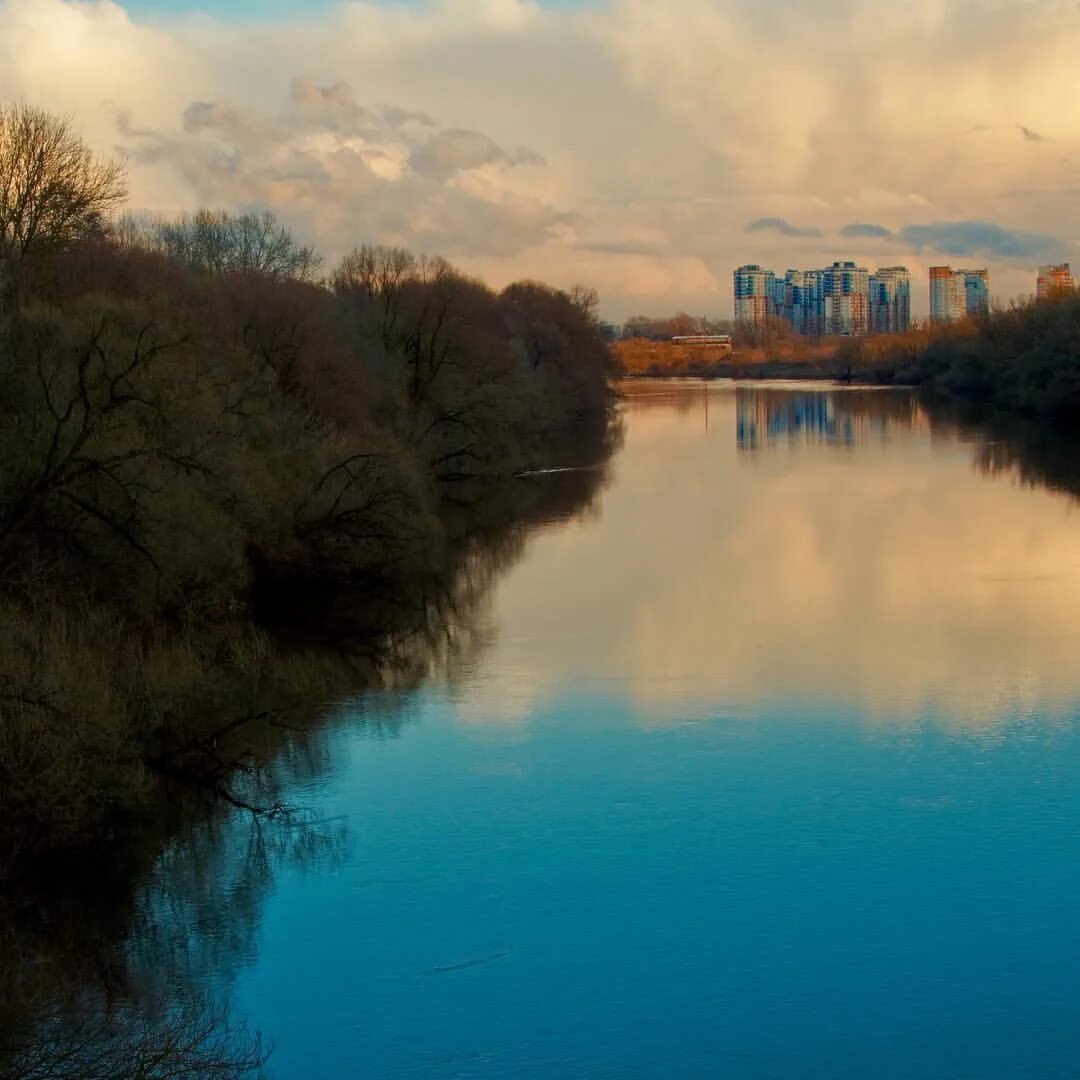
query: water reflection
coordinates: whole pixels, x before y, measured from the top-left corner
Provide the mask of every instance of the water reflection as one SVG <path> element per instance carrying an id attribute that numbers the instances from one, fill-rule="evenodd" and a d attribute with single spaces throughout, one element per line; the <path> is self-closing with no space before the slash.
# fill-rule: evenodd
<path id="1" fill-rule="evenodd" d="M 208 974 L 239 969 L 254 932 L 258 905 L 269 883 L 266 841 L 282 825 L 235 818 L 202 821 L 176 838 L 156 865 L 146 866 L 141 859 L 104 876 L 93 864 L 50 868 L 41 878 L 4 892 L 0 910 L 0 1076 L 14 1080 L 91 1080 L 133 1077 L 155 1080 L 183 1076 L 231 1079 L 261 1077 L 270 1045 L 230 1015 L 227 992 Z M 264 842 L 250 843 L 255 832 L 264 835 Z"/>
<path id="2" fill-rule="evenodd" d="M 263 908 L 282 874 L 330 873 L 346 859 L 350 840 L 343 822 L 313 813 L 307 808 L 336 764 L 328 749 L 341 725 L 358 723 L 354 713 L 312 707 L 305 715 L 264 726 L 261 744 L 245 748 L 246 767 L 230 779 L 230 794 L 246 811 L 175 790 L 175 812 L 107 854 L 109 872 L 94 858 L 63 859 L 14 880 L 0 876 L 0 1080 L 157 1080 L 183 1076 L 237 1080 L 262 1076 L 273 1045 L 232 1013 L 231 998 L 235 979 L 254 958 Z M 500 575 L 523 556 L 533 535 L 587 514 L 605 482 L 608 446 L 596 458 L 577 470 L 525 479 L 500 492 L 497 504 L 479 506 L 451 573 L 433 584 L 420 617 L 402 625 L 380 651 L 378 705 L 359 720 L 375 737 L 394 737 L 409 714 L 410 697 L 435 669 L 445 673 L 471 669 L 494 636 L 488 596 Z M 329 651 L 301 657 L 298 668 L 312 684 L 354 694 L 374 680 L 367 654 Z"/>
<path id="3" fill-rule="evenodd" d="M 938 408 L 929 414 L 932 425 L 940 429 L 950 429 L 958 426 L 962 438 L 974 445 L 974 460 L 978 469 L 986 474 L 1019 481 L 1022 485 L 1033 488 L 1046 488 L 1076 497 L 1080 495 L 1080 439 L 1052 426 L 998 417 L 988 419 L 951 408 Z"/>
<path id="4" fill-rule="evenodd" d="M 1072 503 L 1047 489 L 1007 481 L 1041 475 L 1029 445 L 1013 439 L 1008 452 L 1027 472 L 988 473 L 1006 460 L 996 432 L 966 427 L 927 410 L 908 392 L 698 385 L 682 389 L 684 411 L 656 404 L 674 389 L 635 382 L 626 399 L 628 438 L 596 527 L 564 533 L 544 546 L 500 589 L 500 607 L 514 613 L 515 634 L 501 636 L 487 662 L 488 675 L 461 706 L 463 719 L 475 724 L 517 724 L 566 692 L 623 693 L 642 722 L 668 724 L 726 714 L 752 717 L 773 705 L 803 702 L 889 722 L 942 724 L 948 728 L 987 732 L 1017 717 L 1067 714 L 1078 700 L 1074 655 L 1080 647 L 1080 535 Z M 750 414 L 796 426 L 797 437 L 777 437 L 765 453 L 747 453 L 740 432 Z"/>
<path id="5" fill-rule="evenodd" d="M 1077 735 L 1057 720 L 1076 704 L 1078 532 L 1069 500 L 982 468 L 983 436 L 922 410 L 911 396 L 824 390 L 828 412 L 855 442 L 818 437 L 805 426 L 750 453 L 738 449 L 739 387 L 643 384 L 625 406 L 628 437 L 598 511 L 506 541 L 516 570 L 500 578 L 481 557 L 467 574 L 471 631 L 432 649 L 424 689 L 401 688 L 345 706 L 334 759 L 344 764 L 319 805 L 355 822 L 355 848 L 342 872 L 282 888 L 268 905 L 258 961 L 239 978 L 235 999 L 279 1037 L 278 1076 L 471 1076 L 646 1075 L 863 1076 L 869 1060 L 882 1076 L 993 1075 L 1049 1074 L 1076 1055 L 1068 899 L 1080 894 L 1080 866 L 1072 855 L 1079 757 Z M 792 415 L 791 389 L 753 387 L 767 413 Z M 365 734 L 379 715 L 400 728 L 400 740 L 374 742 Z"/>
<path id="6" fill-rule="evenodd" d="M 981 798 L 969 761 L 930 752 L 919 782 L 875 757 L 872 740 L 847 739 L 869 721 L 937 734 L 942 727 L 977 749 L 1022 741 L 1076 711 L 1080 589 L 1077 447 L 1044 431 L 976 425 L 924 407 L 910 393 L 723 385 L 634 383 L 625 403 L 627 443 L 616 460 L 614 484 L 595 468 L 522 482 L 512 516 L 520 523 L 506 530 L 496 522 L 465 552 L 453 577 L 429 603 L 430 618 L 397 639 L 380 688 L 273 743 L 273 765 L 236 791 L 301 809 L 265 820 L 218 810 L 185 816 L 168 836 L 152 834 L 114 874 L 65 867 L 0 902 L 0 1076 L 258 1076 L 268 1046 L 236 1016 L 233 1000 L 252 1002 L 292 1041 L 293 1064 L 315 1048 L 343 1076 L 350 1057 L 380 1042 L 383 1061 L 416 1061 L 420 1073 L 539 1074 L 576 1034 L 539 1032 L 528 989 L 542 999 L 556 986 L 575 1023 L 578 1052 L 593 1037 L 590 1008 L 622 1001 L 647 970 L 671 1015 L 731 1038 L 755 1023 L 768 1027 L 778 971 L 799 955 L 807 983 L 854 950 L 849 935 L 863 921 L 862 946 L 894 939 L 889 897 L 918 877 L 923 847 L 906 853 L 887 834 L 954 838 L 936 856 L 942 879 L 981 874 L 999 892 L 1031 867 L 994 858 L 1048 844 L 1044 865 L 1053 864 L 1054 833 L 1039 818 L 1010 846 L 988 825 L 969 851 L 973 818 L 943 816 L 954 791 Z M 464 1016 L 471 1008 L 504 1040 L 495 1058 L 437 1056 L 475 1051 Z M 819 929 L 833 927 L 826 956 L 809 955 L 800 898 L 817 890 Z M 972 905 L 961 888 L 942 936 L 929 942 L 941 951 L 963 941 Z M 1003 799 L 1027 790 L 1031 761 L 1001 771 Z M 595 1026 L 606 1053 L 625 1039 L 616 1011 Z M 336 815 L 360 805 L 361 857 Z M 707 982 L 739 1020 L 704 1016 Z M 940 900 L 917 892 L 896 908 L 907 918 Z M 643 996 L 635 1038 L 651 1030 L 655 999 Z M 718 733 L 682 754 L 685 731 Z M 799 731 L 831 724 L 834 742 Z M 296 970 L 318 973 L 301 986 L 285 985 Z M 276 896 L 278 921 L 267 928 L 267 901 Z M 852 983 L 855 1000 L 883 985 Z"/>
<path id="7" fill-rule="evenodd" d="M 782 390 L 738 387 L 735 392 L 737 446 L 744 451 L 754 451 L 780 440 L 838 444 L 852 447 L 869 439 L 886 437 L 891 427 L 913 428 L 924 420 L 911 395 L 858 389 L 844 392 L 822 392 L 820 387 L 809 390 Z"/>

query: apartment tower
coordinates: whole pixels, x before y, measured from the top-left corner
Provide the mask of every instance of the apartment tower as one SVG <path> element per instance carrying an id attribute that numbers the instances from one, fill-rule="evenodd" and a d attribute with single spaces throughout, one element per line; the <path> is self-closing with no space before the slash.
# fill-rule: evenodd
<path id="1" fill-rule="evenodd" d="M 950 322 L 987 313 L 989 309 L 989 275 L 986 269 L 964 269 L 954 270 L 948 266 L 930 267 L 930 297 L 931 319 L 935 322 Z"/>
<path id="2" fill-rule="evenodd" d="M 1036 297 L 1040 300 L 1059 292 L 1073 290 L 1075 286 L 1069 263 L 1058 265 L 1052 265 L 1040 266 L 1038 273 Z"/>
<path id="3" fill-rule="evenodd" d="M 904 267 L 887 267 L 878 269 L 869 279 L 869 309 L 870 329 L 871 333 L 900 333 L 909 329 L 911 316 L 911 291 L 910 272 Z"/>
<path id="4" fill-rule="evenodd" d="M 736 322 L 760 325 L 766 321 L 767 317 L 775 313 L 775 303 L 776 281 L 775 274 L 755 264 L 749 264 L 740 267 L 734 271 L 734 316 Z"/>
<path id="5" fill-rule="evenodd" d="M 911 320 L 911 284 L 908 269 L 898 266 L 881 268 L 873 273 L 851 261 L 837 261 L 827 268 L 804 270 L 789 269 L 782 277 L 757 265 L 745 265 L 734 271 L 735 319 L 739 322 L 762 326 L 767 317 L 782 318 L 796 335 L 812 337 L 831 335 L 851 336 L 872 333 L 894 333 L 908 331 Z"/>
<path id="6" fill-rule="evenodd" d="M 867 270 L 850 261 L 838 262 L 823 271 L 823 289 L 825 308 L 825 329 L 828 334 L 848 336 L 864 335 L 869 332 L 870 276 Z"/>
<path id="7" fill-rule="evenodd" d="M 988 269 L 979 270 L 958 270 L 957 274 L 964 276 L 965 290 L 966 312 L 969 317 L 988 314 L 990 303 Z"/>

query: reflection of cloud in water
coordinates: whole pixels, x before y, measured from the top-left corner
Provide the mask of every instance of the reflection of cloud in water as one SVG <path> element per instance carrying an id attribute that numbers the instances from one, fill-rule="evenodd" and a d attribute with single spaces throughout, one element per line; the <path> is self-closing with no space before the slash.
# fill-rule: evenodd
<path id="1" fill-rule="evenodd" d="M 1080 698 L 1075 657 L 1080 646 L 1080 520 L 1066 498 L 976 471 L 970 446 L 929 426 L 908 397 L 898 394 L 833 394 L 830 415 L 856 414 L 851 428 L 869 436 L 855 444 L 780 439 L 766 456 L 739 454 L 737 394 L 712 392 L 708 432 L 703 423 L 703 393 L 698 387 L 691 408 L 628 405 L 627 442 L 597 521 L 546 536 L 523 565 L 500 585 L 497 603 L 501 633 L 476 682 L 463 689 L 461 708 L 471 722 L 516 722 L 558 694 L 626 695 L 644 721 L 659 722 L 728 714 L 754 714 L 771 706 L 855 708 L 875 717 L 913 721 L 924 718 L 975 730 L 1038 713 L 1062 714 Z M 785 391 L 770 391 L 765 408 L 783 411 Z"/>

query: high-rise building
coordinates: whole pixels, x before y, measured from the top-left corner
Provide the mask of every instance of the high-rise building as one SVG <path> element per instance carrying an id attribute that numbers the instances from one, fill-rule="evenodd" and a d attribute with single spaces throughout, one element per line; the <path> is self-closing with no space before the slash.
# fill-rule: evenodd
<path id="1" fill-rule="evenodd" d="M 756 265 L 741 266 L 734 272 L 735 318 L 740 322 L 761 325 L 767 317 L 783 318 L 795 334 L 816 337 L 830 334 L 850 336 L 872 333 L 894 333 L 909 330 L 911 321 L 911 294 L 910 275 L 906 267 L 884 267 L 871 274 L 867 269 L 849 261 L 838 261 L 824 269 L 798 270 L 790 269 L 781 277 Z"/>
<path id="2" fill-rule="evenodd" d="M 959 270 L 955 273 L 963 276 L 965 289 L 965 310 L 968 317 L 988 314 L 990 301 L 988 270 L 983 269 L 977 270 Z"/>
<path id="3" fill-rule="evenodd" d="M 838 262 L 823 271 L 823 288 L 825 307 L 825 331 L 830 334 L 849 336 L 866 334 L 869 330 L 869 272 L 850 261 Z"/>
<path id="4" fill-rule="evenodd" d="M 930 285 L 930 308 L 931 320 L 935 322 L 948 322 L 960 320 L 966 316 L 966 291 L 964 278 L 954 272 L 950 266 L 934 266 L 929 269 Z"/>
<path id="5" fill-rule="evenodd" d="M 910 272 L 904 267 L 888 267 L 879 269 L 869 278 L 869 309 L 870 331 L 874 333 L 895 333 L 907 331 L 910 326 L 910 303 L 911 295 Z"/>
<path id="6" fill-rule="evenodd" d="M 1036 296 L 1040 300 L 1059 292 L 1073 290 L 1075 286 L 1069 263 L 1058 265 L 1048 265 L 1039 267 Z"/>
<path id="7" fill-rule="evenodd" d="M 768 317 L 775 314 L 776 284 L 775 274 L 755 264 L 749 264 L 740 267 L 734 271 L 734 316 L 736 322 L 763 325 Z"/>
<path id="8" fill-rule="evenodd" d="M 782 318 L 786 304 L 786 282 L 785 278 L 781 278 L 774 275 L 770 283 L 770 297 L 769 314 L 775 316 Z"/>
<path id="9" fill-rule="evenodd" d="M 825 330 L 824 270 L 788 270 L 784 279 L 785 293 L 782 315 L 796 334 L 815 337 L 822 335 Z"/>
<path id="10" fill-rule="evenodd" d="M 959 269 L 955 271 L 949 266 L 930 267 L 930 295 L 931 319 L 935 322 L 949 322 L 985 314 L 989 311 L 989 275 L 987 269 Z"/>

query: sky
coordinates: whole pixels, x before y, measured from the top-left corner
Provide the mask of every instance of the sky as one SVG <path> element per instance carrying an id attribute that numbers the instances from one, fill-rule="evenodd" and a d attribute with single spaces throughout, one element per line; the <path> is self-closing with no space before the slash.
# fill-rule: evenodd
<path id="1" fill-rule="evenodd" d="M 731 315 L 731 273 L 746 261 L 782 271 L 851 258 L 868 267 L 903 264 L 912 269 L 915 314 L 926 313 L 929 265 L 989 266 L 993 293 L 1003 300 L 1032 292 L 1038 264 L 1069 259 L 1080 237 L 1080 5 L 1074 0 L 788 0 L 412 0 L 408 3 L 142 0 L 0 0 L 0 100 L 23 100 L 66 115 L 96 150 L 127 159 L 131 210 L 170 213 L 201 207 L 270 208 L 332 264 L 356 244 L 375 241 L 440 255 L 497 287 L 524 277 L 597 288 L 603 315 L 618 322 L 634 313 Z"/>

